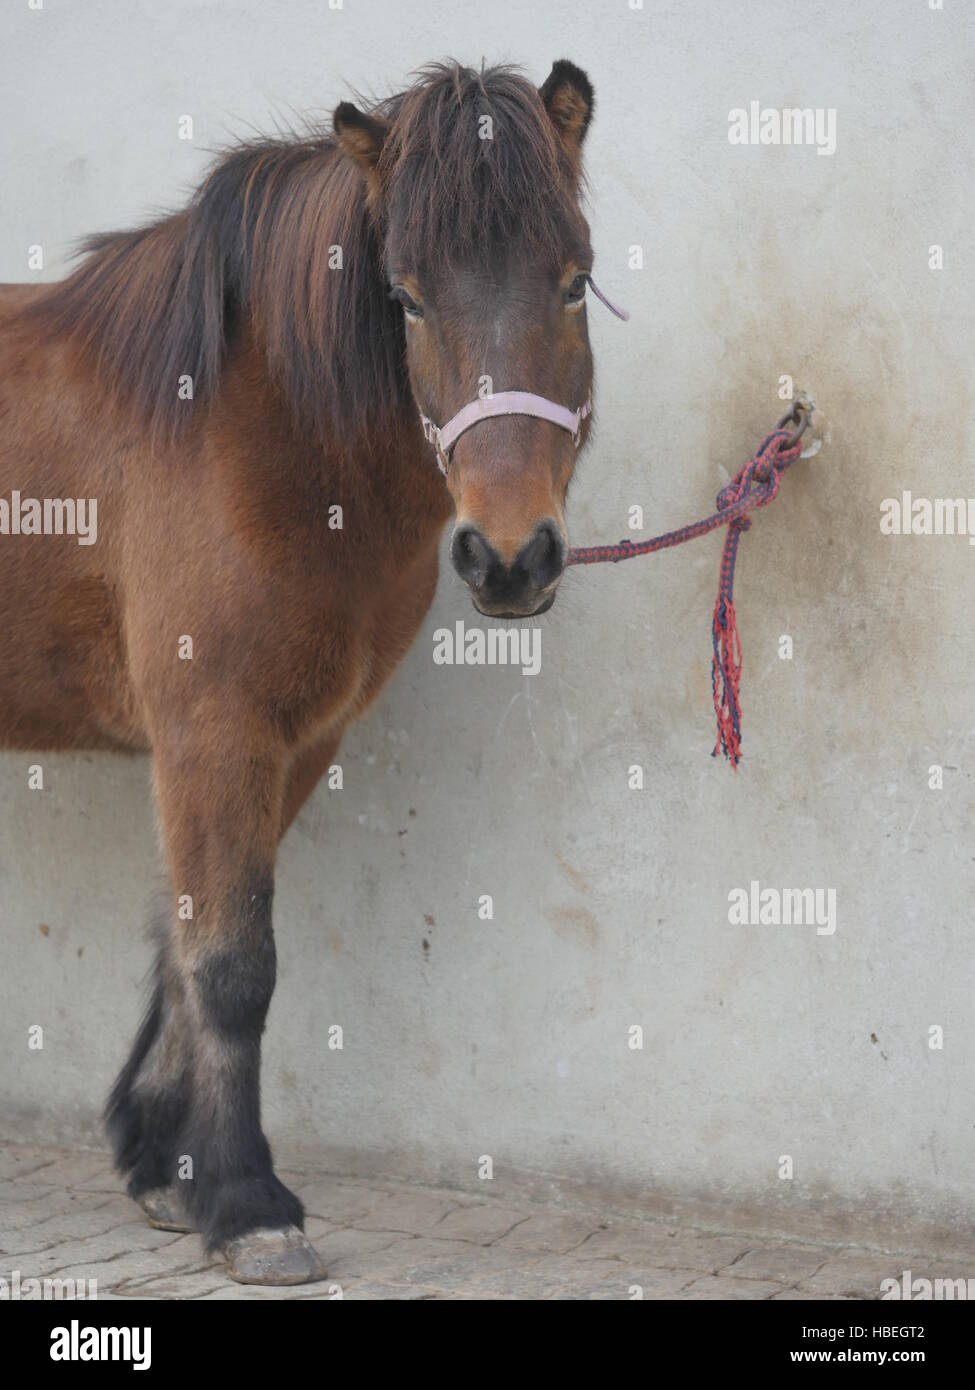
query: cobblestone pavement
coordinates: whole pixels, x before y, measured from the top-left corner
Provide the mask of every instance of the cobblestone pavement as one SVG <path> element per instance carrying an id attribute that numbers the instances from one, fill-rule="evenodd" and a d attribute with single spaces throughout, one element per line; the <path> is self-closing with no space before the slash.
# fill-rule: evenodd
<path id="1" fill-rule="evenodd" d="M 283 1171 L 281 1176 L 304 1199 L 307 1231 L 327 1264 L 330 1278 L 323 1283 L 288 1289 L 245 1288 L 228 1280 L 221 1261 L 205 1257 L 199 1237 L 153 1230 L 123 1192 L 106 1154 L 34 1147 L 0 1146 L 0 1279 L 97 1279 L 98 1298 L 219 1299 L 632 1299 L 679 1300 L 876 1299 L 882 1278 L 899 1277 L 905 1268 L 929 1278 L 974 1276 L 975 1270 L 901 1254 L 732 1234 L 494 1199 L 402 1183 Z"/>

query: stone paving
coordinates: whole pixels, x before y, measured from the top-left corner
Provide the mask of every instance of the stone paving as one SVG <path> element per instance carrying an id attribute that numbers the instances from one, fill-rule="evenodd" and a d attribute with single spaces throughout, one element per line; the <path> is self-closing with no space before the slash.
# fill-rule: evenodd
<path id="1" fill-rule="evenodd" d="M 330 1277 L 323 1283 L 288 1289 L 245 1288 L 228 1280 L 221 1261 L 205 1257 L 199 1237 L 153 1230 L 125 1195 L 105 1153 L 0 1145 L 0 1278 L 97 1279 L 98 1299 L 623 1299 L 682 1300 L 877 1299 L 881 1281 L 909 1269 L 929 1277 L 975 1276 L 975 1260 L 968 1269 L 868 1249 L 764 1238 L 608 1216 L 604 1213 L 531 1205 L 394 1182 L 282 1171 L 281 1177 L 303 1198 L 307 1214 L 306 1229 L 327 1264 Z"/>

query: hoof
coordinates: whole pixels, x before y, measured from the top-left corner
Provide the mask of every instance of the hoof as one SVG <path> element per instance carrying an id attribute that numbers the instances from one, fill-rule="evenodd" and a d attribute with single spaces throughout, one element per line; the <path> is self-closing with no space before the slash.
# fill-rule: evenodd
<path id="1" fill-rule="evenodd" d="M 157 1188 L 144 1193 L 138 1200 L 147 1217 L 149 1226 L 157 1229 L 182 1233 L 190 1233 L 196 1229 L 191 1223 L 174 1188 Z"/>
<path id="2" fill-rule="evenodd" d="M 297 1227 L 289 1227 L 282 1229 L 260 1229 L 249 1232 L 228 1243 L 225 1252 L 230 1277 L 240 1283 L 248 1284 L 285 1286 L 314 1282 L 324 1279 L 328 1273 L 314 1248 Z"/>

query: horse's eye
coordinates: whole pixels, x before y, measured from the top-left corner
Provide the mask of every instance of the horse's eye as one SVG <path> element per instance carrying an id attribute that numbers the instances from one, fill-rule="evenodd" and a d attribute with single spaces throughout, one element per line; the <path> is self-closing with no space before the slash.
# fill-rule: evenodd
<path id="1" fill-rule="evenodd" d="M 420 321 L 423 317 L 423 310 L 402 286 L 395 286 L 391 292 L 391 298 L 402 305 L 406 316 L 412 322 Z"/>
<path id="2" fill-rule="evenodd" d="M 581 304 L 585 299 L 588 277 L 586 273 L 580 273 L 574 277 L 566 291 L 566 305 L 572 306 Z"/>

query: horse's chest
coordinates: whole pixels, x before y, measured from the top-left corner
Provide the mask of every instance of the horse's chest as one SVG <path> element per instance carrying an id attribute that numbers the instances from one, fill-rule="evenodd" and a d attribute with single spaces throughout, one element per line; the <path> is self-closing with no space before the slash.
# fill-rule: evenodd
<path id="1" fill-rule="evenodd" d="M 433 600 L 438 579 L 438 563 L 436 549 L 431 547 L 430 553 L 387 585 L 374 611 L 367 630 L 369 673 L 363 688 L 367 704 L 393 672 L 415 639 Z"/>
<path id="2" fill-rule="evenodd" d="M 438 578 L 437 544 L 433 543 L 421 553 L 406 560 L 401 570 L 378 583 L 365 603 L 360 599 L 344 604 L 341 618 L 327 624 L 317 640 L 316 678 L 311 681 L 314 717 L 302 732 L 301 741 L 316 739 L 324 729 L 340 731 L 369 707 L 415 640 L 433 600 Z"/>

